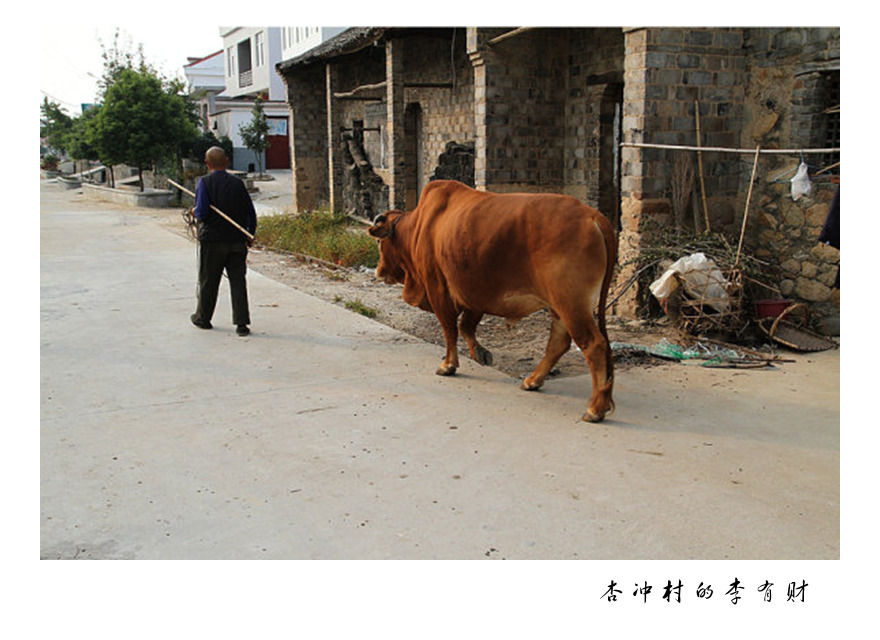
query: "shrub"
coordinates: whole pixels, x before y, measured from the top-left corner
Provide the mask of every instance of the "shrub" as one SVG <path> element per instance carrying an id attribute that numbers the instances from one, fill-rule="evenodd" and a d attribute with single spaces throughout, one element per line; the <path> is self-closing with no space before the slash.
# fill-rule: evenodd
<path id="1" fill-rule="evenodd" d="M 376 241 L 363 231 L 362 227 L 354 227 L 347 218 L 336 216 L 329 212 L 317 211 L 296 215 L 285 214 L 281 215 L 261 217 L 258 225 L 257 242 L 271 249 L 303 254 L 346 267 L 366 266 L 372 268 L 378 263 L 378 247 Z"/>
<path id="2" fill-rule="evenodd" d="M 46 170 L 58 170 L 58 157 L 53 154 L 47 154 L 41 158 L 41 169 Z"/>

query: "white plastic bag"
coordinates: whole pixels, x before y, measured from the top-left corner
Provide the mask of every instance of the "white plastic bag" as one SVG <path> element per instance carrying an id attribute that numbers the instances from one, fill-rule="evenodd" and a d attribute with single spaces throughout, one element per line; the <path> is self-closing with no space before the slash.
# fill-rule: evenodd
<path id="1" fill-rule="evenodd" d="M 802 162 L 799 165 L 795 176 L 790 180 L 791 184 L 791 191 L 793 200 L 797 201 L 801 197 L 810 195 L 812 185 L 808 173 L 808 168 L 806 164 Z"/>
<path id="2" fill-rule="evenodd" d="M 649 288 L 654 295 L 665 309 L 667 300 L 678 286 L 678 281 L 675 277 L 676 272 L 681 278 L 686 291 L 693 297 L 712 307 L 717 311 L 724 312 L 728 310 L 730 305 L 729 295 L 726 288 L 728 284 L 721 271 L 714 262 L 702 253 L 696 253 L 680 259 L 671 265 L 662 276 L 652 283 Z"/>

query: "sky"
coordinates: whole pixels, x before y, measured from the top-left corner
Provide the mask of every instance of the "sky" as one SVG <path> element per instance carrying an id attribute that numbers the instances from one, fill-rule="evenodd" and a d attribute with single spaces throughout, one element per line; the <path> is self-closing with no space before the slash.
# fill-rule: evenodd
<path id="1" fill-rule="evenodd" d="M 93 102 L 97 93 L 97 78 L 101 76 L 103 69 L 102 50 L 112 48 L 115 33 L 118 27 L 120 50 L 135 52 L 139 44 L 143 45 L 145 59 L 164 76 L 182 76 L 182 68 L 190 57 L 203 57 L 222 49 L 219 26 L 189 21 L 160 23 L 137 23 L 120 21 L 116 26 L 94 26 L 45 25 L 39 27 L 41 52 L 40 81 L 40 103 L 45 96 L 58 103 L 71 115 L 79 115 L 81 104 Z"/>

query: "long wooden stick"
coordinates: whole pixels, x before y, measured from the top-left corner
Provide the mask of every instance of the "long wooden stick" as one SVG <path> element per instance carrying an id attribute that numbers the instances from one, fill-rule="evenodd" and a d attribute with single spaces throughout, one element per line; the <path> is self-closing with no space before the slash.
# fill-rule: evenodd
<path id="1" fill-rule="evenodd" d="M 754 154 L 757 149 L 753 148 L 704 147 L 700 147 L 684 145 L 621 142 L 619 146 L 623 147 L 677 150 L 730 153 L 749 154 Z M 761 153 L 765 155 L 772 154 L 782 154 L 786 155 L 799 154 L 826 154 L 840 151 L 839 147 L 835 148 L 790 149 L 761 149 Z"/>
<path id="2" fill-rule="evenodd" d="M 760 145 L 759 144 L 755 151 L 755 155 L 745 207 L 741 232 L 734 267 L 739 265 L 740 258 L 748 216 L 758 162 L 761 150 Z"/>
<path id="3" fill-rule="evenodd" d="M 697 144 L 698 174 L 699 173 L 700 186 L 705 225 L 705 232 L 710 233 L 710 227 L 707 204 L 702 157 L 702 148 L 699 101 L 695 101 L 696 132 Z"/>
<path id="4" fill-rule="evenodd" d="M 255 239 L 255 236 L 242 227 L 230 217 L 211 203 L 210 208 L 225 219 L 252 241 Z M 195 194 L 172 180 L 168 179 L 167 181 L 178 189 L 194 198 L 195 198 Z"/>

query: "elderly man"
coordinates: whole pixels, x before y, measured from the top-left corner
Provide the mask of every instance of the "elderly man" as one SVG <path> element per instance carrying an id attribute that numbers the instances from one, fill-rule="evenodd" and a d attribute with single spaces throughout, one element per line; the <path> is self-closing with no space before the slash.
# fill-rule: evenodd
<path id="1" fill-rule="evenodd" d="M 212 147 L 206 152 L 205 161 L 210 173 L 199 181 L 196 190 L 196 202 L 192 212 L 199 224 L 198 238 L 199 244 L 198 303 L 197 310 L 191 317 L 192 324 L 203 329 L 212 329 L 211 320 L 215 309 L 220 281 L 225 269 L 229 281 L 233 320 L 238 336 L 248 336 L 250 320 L 246 280 L 246 259 L 250 240 L 237 228 L 211 209 L 211 204 L 224 213 L 253 235 L 256 229 L 257 221 L 254 206 L 243 182 L 226 171 L 229 160 L 221 147 Z"/>

